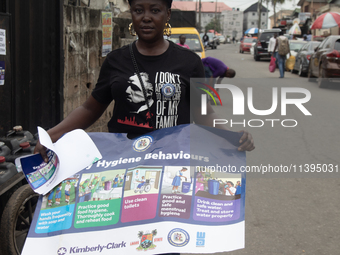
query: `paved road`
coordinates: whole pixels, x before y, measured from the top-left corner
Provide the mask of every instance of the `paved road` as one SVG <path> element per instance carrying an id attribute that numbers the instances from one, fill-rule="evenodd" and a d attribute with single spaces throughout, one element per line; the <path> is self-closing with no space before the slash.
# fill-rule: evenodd
<path id="1" fill-rule="evenodd" d="M 206 55 L 218 58 L 236 71 L 236 77 L 232 79 L 225 79 L 221 82 L 237 85 L 246 95 L 247 87 L 252 87 L 254 92 L 254 108 L 259 109 L 270 109 L 272 102 L 272 88 L 277 86 L 279 93 L 279 105 L 277 111 L 269 116 L 257 116 L 246 111 L 246 115 L 239 117 L 232 116 L 232 99 L 229 90 L 220 90 L 223 106 L 214 106 L 215 111 L 226 119 L 240 120 L 245 119 L 294 119 L 298 121 L 298 125 L 292 129 L 278 125 L 271 127 L 270 123 L 260 128 L 245 127 L 252 133 L 255 141 L 256 149 L 252 152 L 247 153 L 247 165 L 254 166 L 269 164 L 274 166 L 296 164 L 340 164 L 340 138 L 338 129 L 340 125 L 340 84 L 330 89 L 319 89 L 316 83 L 307 82 L 307 78 L 300 78 L 296 74 L 286 73 L 285 79 L 279 79 L 278 70 L 272 74 L 268 70 L 269 60 L 255 62 L 250 54 L 239 54 L 237 45 L 221 45 L 215 50 L 208 50 Z M 280 175 L 275 173 L 270 175 L 252 174 L 247 174 L 246 201 L 246 248 L 228 253 L 232 255 L 257 254 L 265 255 L 282 254 L 323 254 L 327 255 L 340 254 L 340 244 L 339 240 L 340 232 L 340 174 L 286 174 Z M 280 91 L 282 87 L 307 88 L 311 94 L 311 100 L 305 106 L 312 116 L 306 116 L 294 105 L 287 106 L 287 116 L 280 116 Z M 229 129 L 239 130 L 244 128 L 237 125 Z"/>

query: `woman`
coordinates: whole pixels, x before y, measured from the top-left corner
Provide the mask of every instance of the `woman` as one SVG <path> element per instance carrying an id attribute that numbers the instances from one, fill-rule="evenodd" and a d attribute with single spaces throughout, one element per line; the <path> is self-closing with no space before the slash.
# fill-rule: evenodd
<path id="1" fill-rule="evenodd" d="M 131 17 L 132 17 L 131 33 L 135 32 L 139 39 L 132 44 L 132 51 L 136 60 L 136 64 L 132 62 L 129 46 L 125 46 L 108 54 L 103 64 L 97 84 L 91 96 L 60 123 L 48 131 L 52 141 L 57 141 L 63 134 L 78 128 L 85 129 L 94 123 L 103 113 L 111 102 L 115 101 L 113 115 L 108 124 L 109 132 L 128 133 L 129 138 L 165 127 L 165 123 L 169 126 L 190 123 L 190 77 L 204 77 L 204 71 L 202 63 L 198 55 L 163 38 L 165 28 L 170 26 L 165 24 L 170 20 L 172 0 L 129 0 Z M 251 135 L 245 131 L 241 138 L 242 142 L 239 150 L 252 150 L 254 147 Z M 35 153 L 40 153 L 47 163 L 46 149 L 38 143 L 35 148 Z M 206 124 L 200 117 L 200 108 L 193 113 L 196 124 Z M 208 111 L 210 120 L 216 118 L 209 104 Z M 139 69 L 140 77 L 136 76 L 135 66 Z"/>
<path id="2" fill-rule="evenodd" d="M 132 23 L 131 30 L 138 34 L 138 40 L 133 43 L 132 47 L 137 66 L 143 79 L 136 79 L 136 73 L 129 50 L 129 46 L 125 46 L 109 53 L 103 64 L 97 84 L 91 96 L 79 107 L 72 112 L 60 123 L 48 131 L 53 142 L 57 141 L 63 134 L 78 128 L 85 129 L 92 125 L 103 113 L 111 102 L 115 102 L 112 119 L 108 123 L 109 132 L 128 133 L 129 138 L 165 127 L 165 123 L 169 126 L 190 123 L 190 97 L 189 93 L 190 77 L 204 77 L 204 70 L 199 56 L 163 38 L 164 30 L 170 20 L 172 0 L 129 0 Z M 254 150 L 252 137 L 249 133 L 245 132 L 241 138 L 242 143 L 238 150 Z M 195 122 L 204 125 L 209 120 L 217 118 L 208 104 L 209 119 L 202 119 L 199 108 L 193 112 Z M 35 149 L 35 153 L 40 153 L 47 163 L 46 149 L 38 143 Z"/>
<path id="3" fill-rule="evenodd" d="M 181 178 L 185 178 L 186 181 L 187 179 L 187 177 L 183 176 L 183 174 L 186 170 L 187 172 L 187 168 L 184 167 L 180 170 L 179 170 L 174 178 L 172 183 L 173 187 L 172 189 L 172 193 L 180 193 L 180 191 L 178 191 L 178 188 L 181 184 Z"/>

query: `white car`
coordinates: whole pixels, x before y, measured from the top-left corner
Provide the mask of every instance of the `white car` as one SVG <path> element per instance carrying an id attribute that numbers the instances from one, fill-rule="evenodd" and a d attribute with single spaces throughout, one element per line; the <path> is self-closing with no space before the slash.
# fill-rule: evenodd
<path id="1" fill-rule="evenodd" d="M 307 41 L 297 40 L 289 40 L 289 44 L 290 50 L 291 55 L 295 57 L 300 49 L 307 43 Z M 289 56 L 288 54 L 287 59 Z"/>

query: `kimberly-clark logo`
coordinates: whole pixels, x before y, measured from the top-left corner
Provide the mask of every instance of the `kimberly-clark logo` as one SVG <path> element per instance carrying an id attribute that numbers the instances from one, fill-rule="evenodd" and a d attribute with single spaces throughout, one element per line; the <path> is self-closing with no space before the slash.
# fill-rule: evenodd
<path id="1" fill-rule="evenodd" d="M 67 249 L 64 247 L 60 247 L 57 252 L 58 255 L 65 255 L 67 253 Z"/>
<path id="2" fill-rule="evenodd" d="M 248 110 L 253 114 L 259 116 L 267 116 L 274 113 L 278 108 L 280 98 L 280 112 L 282 117 L 287 115 L 287 105 L 294 105 L 306 116 L 310 116 L 312 115 L 303 104 L 307 103 L 311 98 L 311 94 L 309 90 L 303 88 L 289 87 L 284 87 L 280 88 L 280 96 L 279 98 L 278 87 L 272 87 L 272 104 L 270 108 L 262 110 L 254 108 L 253 91 L 253 87 L 247 87 L 247 102 Z M 265 125 L 271 125 L 272 128 L 279 123 L 284 127 L 295 127 L 299 123 L 294 119 L 272 119 L 268 118 L 264 119 L 252 119 L 235 122 L 233 119 L 213 119 L 213 126 L 230 124 L 231 127 L 237 125 L 253 127 L 261 127 Z M 240 88 L 234 85 L 226 84 L 215 84 L 216 89 L 227 89 L 231 92 L 233 99 L 233 115 L 237 115 L 241 116 L 245 114 L 245 96 Z M 201 94 L 201 115 L 207 115 L 207 94 Z M 299 98 L 289 98 L 288 94 L 292 94 L 299 95 Z M 222 105 L 220 98 L 215 89 L 211 88 L 209 88 L 217 95 Z M 199 88 L 207 92 L 209 96 L 213 97 L 213 95 L 207 90 Z"/>
<path id="3" fill-rule="evenodd" d="M 76 246 L 72 247 L 69 248 L 69 254 L 79 253 L 96 252 L 101 252 L 105 249 L 109 250 L 114 249 L 121 248 L 125 248 L 126 246 L 126 242 L 123 241 L 119 243 L 112 242 L 105 245 L 90 246 L 80 247 Z M 59 255 L 63 255 L 67 254 L 67 249 L 64 247 L 62 247 L 58 249 L 57 254 Z"/>

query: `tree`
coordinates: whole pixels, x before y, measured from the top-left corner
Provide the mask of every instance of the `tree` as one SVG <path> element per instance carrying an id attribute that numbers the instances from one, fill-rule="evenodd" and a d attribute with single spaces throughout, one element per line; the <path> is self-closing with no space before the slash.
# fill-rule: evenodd
<path id="1" fill-rule="evenodd" d="M 214 30 L 216 29 L 215 33 L 216 31 L 219 32 L 223 29 L 221 29 L 221 25 L 218 18 L 216 23 L 215 18 L 213 18 L 205 27 L 205 31 Z"/>
<path id="2" fill-rule="evenodd" d="M 285 0 L 266 0 L 267 4 L 269 1 L 273 7 L 274 17 L 274 26 L 276 26 L 276 20 L 277 22 L 276 15 L 276 6 L 277 4 L 281 4 L 285 3 Z"/>

